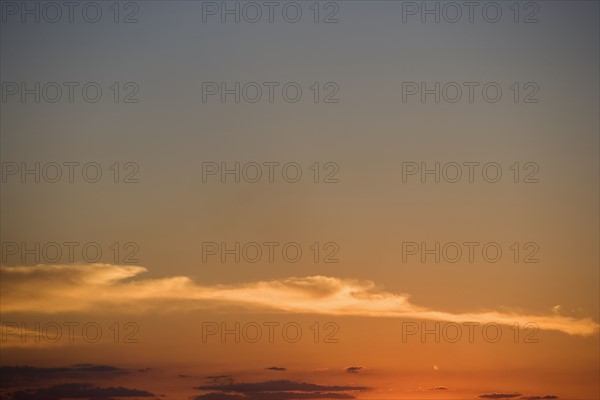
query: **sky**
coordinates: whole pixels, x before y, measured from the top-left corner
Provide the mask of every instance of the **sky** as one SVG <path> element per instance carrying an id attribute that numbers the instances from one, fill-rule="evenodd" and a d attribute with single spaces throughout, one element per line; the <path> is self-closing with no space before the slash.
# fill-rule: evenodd
<path id="1" fill-rule="evenodd" d="M 542 399 L 589 400 L 600 398 L 600 285 L 599 28 L 600 3 L 596 1 L 445 2 L 427 1 L 217 1 L 49 2 L 0 1 L 0 181 L 1 290 L 0 295 L 0 398 L 5 399 L 159 399 L 232 400 L 353 399 L 376 400 Z"/>

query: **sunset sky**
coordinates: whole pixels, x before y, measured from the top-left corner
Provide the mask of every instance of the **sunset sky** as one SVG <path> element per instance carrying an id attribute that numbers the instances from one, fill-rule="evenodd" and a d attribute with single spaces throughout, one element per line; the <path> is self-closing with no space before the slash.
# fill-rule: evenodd
<path id="1" fill-rule="evenodd" d="M 0 125 L 1 189 L 0 398 L 8 400 L 89 399 L 299 400 L 304 399 L 415 400 L 511 399 L 530 400 L 591 400 L 600 398 L 600 154 L 599 1 L 477 2 L 470 22 L 467 2 L 323 1 L 280 2 L 270 11 L 265 2 L 156 1 L 114 2 L 80 3 L 69 22 L 66 3 L 58 2 L 63 17 L 40 1 L 1 1 L 0 54 L 2 90 Z M 97 101 L 89 101 L 98 87 L 103 91 Z M 253 103 L 258 86 L 263 96 Z"/>

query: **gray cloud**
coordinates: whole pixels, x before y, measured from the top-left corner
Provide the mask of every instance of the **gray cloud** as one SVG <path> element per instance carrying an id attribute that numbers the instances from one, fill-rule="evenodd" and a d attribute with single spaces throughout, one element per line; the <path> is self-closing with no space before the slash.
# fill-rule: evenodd
<path id="1" fill-rule="evenodd" d="M 229 392 L 245 393 L 262 392 L 275 392 L 292 391 L 309 392 L 328 391 L 332 392 L 339 391 L 363 391 L 370 390 L 370 387 L 354 386 L 339 386 L 335 385 L 331 386 L 291 381 L 287 380 L 279 380 L 275 381 L 271 381 L 252 383 L 236 383 L 216 385 L 208 385 L 196 387 L 196 389 L 203 390 L 215 390 Z"/>
<path id="2" fill-rule="evenodd" d="M 328 399 L 355 399 L 355 397 L 349 394 L 341 393 L 319 392 L 259 392 L 242 395 L 218 392 L 214 392 L 194 397 L 194 400 L 305 400 Z"/>
<path id="3" fill-rule="evenodd" d="M 345 369 L 346 373 L 351 373 L 355 374 L 360 372 L 360 371 L 364 369 L 364 367 L 360 366 L 350 366 Z"/>
<path id="4" fill-rule="evenodd" d="M 34 382 L 49 381 L 54 381 L 58 379 L 78 379 L 101 378 L 110 378 L 130 373 L 128 371 L 114 367 L 105 365 L 83 364 L 76 364 L 68 367 L 54 367 L 44 368 L 28 366 L 4 366 L 0 367 L 0 382 L 2 387 L 8 387 L 27 386 Z"/>
<path id="5" fill-rule="evenodd" d="M 233 377 L 230 375 L 213 375 L 211 376 L 207 376 L 206 379 L 215 384 L 220 383 L 233 383 L 234 381 Z"/>
<path id="6" fill-rule="evenodd" d="M 144 390 L 130 389 L 122 387 L 98 387 L 85 383 L 67 383 L 51 386 L 53 387 L 22 391 L 17 391 L 12 394 L 12 400 L 46 400 L 51 399 L 74 398 L 101 400 L 109 400 L 115 397 L 153 397 L 153 394 Z"/>
<path id="7" fill-rule="evenodd" d="M 350 394 L 341 392 L 358 391 L 366 391 L 371 389 L 368 387 L 354 386 L 323 385 L 284 380 L 272 381 L 249 383 L 238 383 L 206 385 L 195 388 L 211 392 L 194 397 L 194 400 L 299 400 L 322 399 L 353 399 L 356 397 Z"/>
<path id="8" fill-rule="evenodd" d="M 523 395 L 520 393 L 493 393 L 491 394 L 483 394 L 478 396 L 479 398 L 490 399 L 509 399 L 518 397 Z"/>

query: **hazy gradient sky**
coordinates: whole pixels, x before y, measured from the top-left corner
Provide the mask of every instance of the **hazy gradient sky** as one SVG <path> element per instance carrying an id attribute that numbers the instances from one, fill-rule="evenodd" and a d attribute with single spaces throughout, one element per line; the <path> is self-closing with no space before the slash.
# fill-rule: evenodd
<path id="1" fill-rule="evenodd" d="M 172 399 L 239 400 L 303 398 L 418 399 L 515 398 L 550 396 L 574 400 L 599 398 L 599 145 L 599 2 L 591 1 L 479 2 L 471 24 L 465 14 L 457 24 L 406 14 L 410 7 L 447 7 L 448 2 L 356 1 L 296 1 L 303 14 L 298 23 L 285 22 L 279 5 L 270 24 L 265 13 L 258 23 L 223 21 L 205 11 L 235 6 L 236 2 L 146 1 L 119 3 L 119 22 L 115 24 L 113 2 L 97 2 L 103 13 L 98 23 L 85 22 L 78 7 L 73 22 L 20 21 L 23 2 L 1 2 L 1 132 L 2 340 L 3 393 L 46 388 L 58 383 L 89 383 L 95 388 L 124 386 Z M 297 184 L 284 181 L 277 166 L 274 182 L 221 182 L 218 174 L 202 179 L 207 163 L 299 163 L 303 176 Z M 437 163 L 497 163 L 503 172 L 499 183 L 485 182 L 479 166 L 472 181 L 422 183 L 419 173 L 402 178 L 407 164 L 432 167 Z M 24 181 L 10 170 L 37 163 L 96 162 L 103 172 L 99 183 L 86 183 L 77 167 L 73 183 L 68 183 L 66 166 L 59 183 Z M 503 338 L 494 344 L 484 339 L 479 327 L 471 343 L 465 336 L 454 344 L 417 334 L 402 339 L 407 327 L 466 322 L 499 323 Z M 203 103 L 203 83 L 279 82 L 273 102 L 221 101 L 219 93 Z M 403 101 L 404 82 L 439 84 L 477 82 L 474 101 L 440 102 L 414 95 Z M 57 104 L 9 93 L 14 83 L 32 88 L 36 82 L 79 82 L 72 104 L 63 97 Z M 278 243 L 271 263 L 262 244 L 263 257 L 256 263 L 206 253 L 208 243 Z M 231 328 L 254 322 L 265 329 L 258 343 L 213 335 L 203 340 L 207 322 Z M 458 242 L 464 256 L 455 264 L 405 253 L 412 242 L 431 247 Z M 61 340 L 21 341 L 15 329 L 35 330 L 52 322 L 64 327 Z M 70 344 L 64 322 L 97 323 L 104 331 L 98 343 L 87 343 L 78 327 Z M 264 323 L 298 324 L 304 333 L 297 343 L 288 343 L 278 330 L 271 344 Z M 19 253 L 38 244 L 58 243 L 64 254 L 54 263 Z M 104 90 L 97 104 L 82 100 L 80 87 L 94 81 Z M 295 81 L 304 91 L 297 104 L 283 100 L 281 86 Z M 15 365 L 57 368 L 76 364 L 108 365 L 119 369 L 74 367 L 69 370 L 10 370 Z M 490 81 L 502 88 L 502 97 L 497 103 L 485 102 L 480 89 Z M 292 241 L 302 248 L 302 258 L 293 264 L 282 257 L 281 248 Z M 487 242 L 503 249 L 500 261 L 488 263 L 480 251 Z M 97 261 L 81 256 L 84 243 L 97 243 L 103 254 Z M 481 9 L 497 5 L 503 14 L 497 23 L 486 22 Z M 536 343 L 525 343 L 527 322 L 537 323 Z M 97 398 L 147 397 L 142 393 L 97 393 Z M 318 384 L 299 397 L 293 382 Z M 472 263 L 468 259 L 464 242 L 478 242 Z M 65 242 L 81 243 L 69 261 Z M 138 343 L 121 343 L 131 328 Z M 119 103 L 113 101 L 112 83 L 119 82 Z M 136 103 L 121 102 L 134 86 Z M 322 102 L 335 87 L 337 103 Z M 114 323 L 119 321 L 119 343 L 113 343 Z M 121 182 L 133 170 L 138 183 Z M 119 183 L 114 183 L 114 162 L 119 162 Z M 313 102 L 314 82 L 319 85 L 319 102 Z M 319 163 L 319 183 L 313 183 L 315 163 Z M 332 170 L 337 183 L 322 183 Z M 515 344 L 513 323 L 519 324 L 519 338 Z M 537 183 L 523 182 L 532 170 Z M 315 3 L 319 9 L 319 23 L 313 22 Z M 121 22 L 131 12 L 137 23 Z M 515 81 L 519 87 L 518 102 L 513 101 Z M 333 250 L 336 263 L 323 262 Z M 337 23 L 322 23 L 331 12 Z M 337 343 L 323 343 L 331 332 Z M 523 262 L 532 251 L 535 263 Z M 514 183 L 514 163 L 521 173 Z M 320 335 L 314 344 L 314 323 Z M 314 242 L 320 249 L 315 263 Z M 528 15 L 539 22 L 524 23 Z"/>

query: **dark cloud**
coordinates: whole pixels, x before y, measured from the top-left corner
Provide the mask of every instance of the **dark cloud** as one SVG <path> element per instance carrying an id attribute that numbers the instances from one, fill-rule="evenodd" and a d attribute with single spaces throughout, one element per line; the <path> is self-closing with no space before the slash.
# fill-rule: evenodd
<path id="1" fill-rule="evenodd" d="M 365 368 L 361 366 L 351 366 L 346 368 L 346 373 L 358 373 Z"/>
<path id="2" fill-rule="evenodd" d="M 483 394 L 478 396 L 479 398 L 490 399 L 509 399 L 518 397 L 523 395 L 520 393 L 493 393 L 491 394 Z"/>
<path id="3" fill-rule="evenodd" d="M 274 366 L 272 367 L 265 368 L 266 370 L 281 371 L 286 371 L 287 369 L 288 368 Z"/>
<path id="4" fill-rule="evenodd" d="M 125 370 L 105 365 L 83 364 L 76 364 L 69 367 L 58 367 L 44 368 L 28 366 L 4 366 L 0 367 L 0 386 L 7 387 L 23 386 L 30 387 L 32 382 L 39 382 L 49 380 L 54 382 L 59 379 L 78 379 L 101 378 L 110 378 L 129 373 Z"/>
<path id="5" fill-rule="evenodd" d="M 204 390 L 214 390 L 228 392 L 244 393 L 269 392 L 283 392 L 287 391 L 308 392 L 315 392 L 328 391 L 332 392 L 343 391 L 363 391 L 370 390 L 370 387 L 352 386 L 332 386 L 313 384 L 309 383 L 295 382 L 287 380 L 279 380 L 277 381 L 271 381 L 252 383 L 236 383 L 217 385 L 208 385 L 197 387 L 195 389 Z"/>
<path id="6" fill-rule="evenodd" d="M 521 397 L 521 399 L 526 400 L 552 400 L 560 398 L 558 397 L 560 396 L 552 395 L 548 395 L 542 396 L 533 395 L 529 396 L 525 396 Z"/>
<path id="7" fill-rule="evenodd" d="M 68 383 L 53 386 L 48 388 L 43 388 L 34 390 L 20 391 L 14 392 L 11 398 L 14 400 L 33 400 L 64 399 L 75 398 L 97 400 L 109 400 L 115 397 L 153 397 L 153 394 L 144 390 L 130 389 L 122 387 L 98 387 L 85 383 Z"/>
<path id="8" fill-rule="evenodd" d="M 214 393 L 209 393 L 194 397 L 193 400 L 248 400 L 248 397 L 242 395 L 234 394 L 229 394 L 218 392 L 212 392 Z"/>
<path id="9" fill-rule="evenodd" d="M 448 387 L 442 386 L 433 386 L 435 387 L 431 387 L 426 390 L 435 391 L 439 390 L 441 391 L 448 390 Z"/>
<path id="10" fill-rule="evenodd" d="M 214 392 L 195 397 L 193 400 L 300 400 L 333 399 L 355 399 L 355 397 L 349 394 L 341 393 L 315 392 L 257 392 L 243 395 L 235 394 L 231 394 L 220 392 Z"/>
<path id="11" fill-rule="evenodd" d="M 193 400 L 299 400 L 322 399 L 356 399 L 353 395 L 339 392 L 358 391 L 369 391 L 370 387 L 354 386 L 322 385 L 284 380 L 272 381 L 250 383 L 237 383 L 208 385 L 197 387 L 195 389 L 210 391 L 210 393 L 203 394 L 195 397 Z"/>
<path id="12" fill-rule="evenodd" d="M 102 365 L 85 365 L 83 366 L 79 366 L 78 369 L 79 372 L 107 372 L 112 373 L 120 371 L 124 371 L 118 368 L 110 366 Z"/>
<path id="13" fill-rule="evenodd" d="M 211 376 L 207 376 L 206 379 L 207 379 L 212 383 L 216 383 L 214 384 L 221 383 L 233 383 L 234 381 L 233 377 L 230 375 L 215 375 Z"/>

